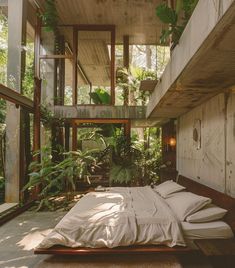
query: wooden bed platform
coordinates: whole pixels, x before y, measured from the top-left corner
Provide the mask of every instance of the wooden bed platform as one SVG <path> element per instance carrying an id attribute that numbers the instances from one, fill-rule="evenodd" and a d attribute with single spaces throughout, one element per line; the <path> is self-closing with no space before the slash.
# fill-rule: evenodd
<path id="1" fill-rule="evenodd" d="M 181 254 L 194 253 L 199 252 L 199 250 L 185 247 L 176 246 L 172 248 L 166 246 L 160 245 L 143 245 L 139 246 L 118 247 L 114 248 L 70 248 L 62 246 L 54 246 L 48 249 L 43 249 L 37 248 L 34 250 L 34 254 L 42 254 L 65 255 L 85 255 L 120 254 L 144 254 L 155 253 Z M 210 197 L 213 201 L 213 203 L 219 206 L 228 210 L 228 212 L 224 220 L 226 222 L 229 224 L 235 234 L 235 199 L 222 193 L 180 175 L 177 182 L 182 185 L 186 187 L 187 190 L 199 195 Z"/>
<path id="2" fill-rule="evenodd" d="M 152 245 L 146 246 L 148 245 L 144 246 L 131 246 L 111 248 L 70 248 L 62 246 L 54 246 L 48 249 L 36 249 L 34 250 L 34 254 L 43 254 L 64 255 L 89 255 L 116 254 L 114 255 L 123 254 L 136 254 L 145 253 L 143 254 L 150 253 L 165 253 L 184 254 L 189 252 L 193 252 L 198 251 L 187 247 L 183 247 L 177 246 L 173 248 L 165 246 L 156 246 Z"/>

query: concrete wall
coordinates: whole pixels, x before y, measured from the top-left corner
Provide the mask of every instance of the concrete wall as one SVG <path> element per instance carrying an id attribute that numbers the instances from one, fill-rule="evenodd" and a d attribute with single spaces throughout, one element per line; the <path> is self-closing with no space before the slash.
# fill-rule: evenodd
<path id="1" fill-rule="evenodd" d="M 177 129 L 177 169 L 180 174 L 195 180 L 210 187 L 235 197 L 235 93 L 225 94 L 223 93 L 216 96 L 185 114 L 178 118 Z M 196 120 L 201 120 L 201 148 L 197 149 L 193 140 L 193 128 Z"/>

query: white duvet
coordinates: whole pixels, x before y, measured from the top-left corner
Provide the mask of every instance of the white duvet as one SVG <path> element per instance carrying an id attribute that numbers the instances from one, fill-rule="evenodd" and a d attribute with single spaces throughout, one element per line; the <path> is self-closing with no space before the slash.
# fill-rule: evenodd
<path id="1" fill-rule="evenodd" d="M 126 246 L 136 244 L 164 244 L 172 247 L 176 245 L 185 246 L 180 224 L 173 214 L 164 200 L 155 192 L 149 187 L 134 187 L 130 188 L 124 187 L 115 187 L 106 192 L 91 192 L 84 196 L 64 217 L 56 226 L 53 230 L 38 246 L 38 248 L 48 248 L 54 245 L 61 245 L 69 247 L 90 247 L 94 248 L 105 247 L 113 248 L 119 246 Z"/>

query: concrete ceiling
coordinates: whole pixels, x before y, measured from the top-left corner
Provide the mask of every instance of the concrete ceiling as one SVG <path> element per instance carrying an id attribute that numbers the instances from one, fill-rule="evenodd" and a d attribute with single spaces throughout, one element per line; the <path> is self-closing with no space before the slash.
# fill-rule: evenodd
<path id="1" fill-rule="evenodd" d="M 60 0 L 56 1 L 57 9 L 61 25 L 62 24 L 96 24 L 100 25 L 110 24 L 116 26 L 116 43 L 122 43 L 123 35 L 130 35 L 130 44 L 156 44 L 159 42 L 159 38 L 163 26 L 155 14 L 155 10 L 158 4 L 165 1 L 163 0 Z M 33 3 L 36 2 L 44 9 L 44 0 L 29 0 Z"/>
<path id="2" fill-rule="evenodd" d="M 115 25 L 116 31 L 116 44 L 122 44 L 124 35 L 129 35 L 129 44 L 158 44 L 160 36 L 163 26 L 155 14 L 155 8 L 164 0 L 57 0 L 56 5 L 59 17 L 59 25 L 76 25 L 80 24 L 97 25 Z M 83 69 L 93 86 L 110 86 L 110 55 L 108 48 L 111 42 L 111 34 L 108 32 L 78 32 L 78 57 Z M 64 35 L 66 40 L 73 50 L 73 31 L 72 27 L 59 27 L 60 32 Z M 45 0 L 28 0 L 35 6 L 40 6 L 43 11 L 45 7 Z M 87 84 L 81 78 L 80 85 Z"/>

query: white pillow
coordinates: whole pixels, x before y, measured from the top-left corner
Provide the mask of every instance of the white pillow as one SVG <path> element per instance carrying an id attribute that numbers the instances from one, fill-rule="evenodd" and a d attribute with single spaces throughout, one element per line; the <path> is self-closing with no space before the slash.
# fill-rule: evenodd
<path id="1" fill-rule="evenodd" d="M 212 204 L 205 206 L 204 208 L 191 215 L 186 218 L 186 221 L 192 223 L 200 223 L 212 221 L 216 220 L 221 219 L 224 217 L 227 212 L 227 210 L 216 206 Z"/>
<path id="2" fill-rule="evenodd" d="M 169 181 L 164 182 L 159 185 L 155 187 L 155 190 L 164 198 L 168 197 L 170 194 L 181 191 L 185 189 L 186 188 L 178 184 L 171 180 L 167 180 Z"/>
<path id="3" fill-rule="evenodd" d="M 184 221 L 186 217 L 190 215 L 199 210 L 205 206 L 211 203 L 211 199 L 209 198 L 197 195 L 190 192 L 179 192 L 173 194 L 169 197 L 166 200 L 166 201 L 170 207 L 174 212 L 180 221 Z"/>

